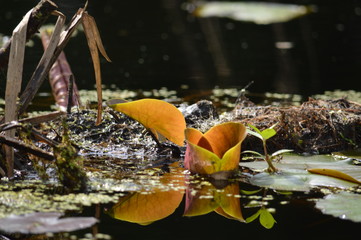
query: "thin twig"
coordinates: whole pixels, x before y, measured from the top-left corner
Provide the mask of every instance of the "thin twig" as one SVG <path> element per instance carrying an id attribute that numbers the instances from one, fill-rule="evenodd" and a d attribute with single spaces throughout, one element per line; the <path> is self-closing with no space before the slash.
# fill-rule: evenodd
<path id="1" fill-rule="evenodd" d="M 72 75 L 70 75 L 69 79 L 68 94 L 67 109 L 67 113 L 70 114 L 71 112 L 71 108 L 73 105 L 73 98 L 74 76 Z"/>
<path id="2" fill-rule="evenodd" d="M 2 143 L 17 149 L 22 150 L 29 153 L 42 158 L 49 160 L 54 160 L 54 157 L 52 153 L 48 152 L 34 146 L 31 146 L 24 143 L 20 141 L 13 138 L 8 137 L 1 135 L 0 136 L 0 143 Z"/>

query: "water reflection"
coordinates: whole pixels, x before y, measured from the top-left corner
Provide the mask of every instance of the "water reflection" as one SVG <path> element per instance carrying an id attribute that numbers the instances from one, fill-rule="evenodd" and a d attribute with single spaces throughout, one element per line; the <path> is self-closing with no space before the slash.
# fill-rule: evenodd
<path id="1" fill-rule="evenodd" d="M 207 214 L 213 211 L 227 218 L 244 222 L 241 210 L 239 194 L 239 185 L 237 182 L 231 183 L 221 189 L 217 189 L 212 183 L 204 182 L 200 184 L 194 183 L 189 184 L 186 191 L 186 204 L 184 214 L 184 216 L 197 216 Z"/>
<path id="2" fill-rule="evenodd" d="M 184 192 L 184 175 L 180 173 L 184 170 L 180 168 L 172 169 L 169 172 L 159 177 L 159 182 L 162 184 L 149 190 L 145 189 L 141 191 L 132 193 L 120 199 L 118 203 L 114 205 L 108 213 L 113 217 L 120 220 L 146 225 L 164 218 L 172 214 L 180 204 L 183 198 Z"/>
<path id="3" fill-rule="evenodd" d="M 260 220 L 273 218 L 269 211 L 262 205 L 258 211 L 246 220 L 243 216 L 241 205 L 241 198 L 246 196 L 241 194 L 240 186 L 238 181 L 214 181 L 210 182 L 188 174 L 182 167 L 170 168 L 169 172 L 159 176 L 159 183 L 152 188 L 146 187 L 140 191 L 130 193 L 126 196 L 121 198 L 107 213 L 113 218 L 143 225 L 147 225 L 167 217 L 174 213 L 176 209 L 180 207 L 183 197 L 185 200 L 183 216 L 190 217 L 205 215 L 212 212 L 216 212 L 223 217 L 245 223 L 250 222 L 260 217 Z M 249 192 L 244 191 L 251 195 L 260 191 Z"/>

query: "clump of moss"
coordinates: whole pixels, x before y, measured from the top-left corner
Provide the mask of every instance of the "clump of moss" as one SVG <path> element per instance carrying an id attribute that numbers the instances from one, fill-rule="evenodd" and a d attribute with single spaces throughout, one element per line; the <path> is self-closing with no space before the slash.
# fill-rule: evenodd
<path id="1" fill-rule="evenodd" d="M 78 155 L 78 152 L 70 140 L 68 135 L 65 121 L 63 121 L 64 132 L 62 138 L 62 142 L 58 145 L 54 147 L 54 151 L 55 163 L 57 167 L 57 172 L 59 181 L 67 188 L 70 190 L 77 190 L 84 191 L 86 188 L 86 183 L 87 179 L 86 174 L 83 168 L 83 161 L 82 157 Z"/>

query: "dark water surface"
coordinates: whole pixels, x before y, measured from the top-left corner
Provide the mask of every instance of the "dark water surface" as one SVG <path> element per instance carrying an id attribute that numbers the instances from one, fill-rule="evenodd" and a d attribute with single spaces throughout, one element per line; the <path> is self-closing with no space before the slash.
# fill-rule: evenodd
<path id="1" fill-rule="evenodd" d="M 293 197 L 291 201 L 287 204 L 281 204 L 281 201 L 287 200 L 287 198 L 275 196 L 275 200 L 271 201 L 267 207 L 276 208 L 276 212 L 273 215 L 277 222 L 272 229 L 267 229 L 262 226 L 257 219 L 253 222 L 247 224 L 225 218 L 213 212 L 206 215 L 191 217 L 182 217 L 184 209 L 184 201 L 174 213 L 168 217 L 153 223 L 147 226 L 117 220 L 112 218 L 103 211 L 100 219 L 101 221 L 97 227 L 97 231 L 110 234 L 116 239 L 173 239 L 177 240 L 188 239 L 262 239 L 270 237 L 280 239 L 351 239 L 359 234 L 359 224 L 348 221 L 337 219 L 323 214 L 313 208 L 313 203 L 308 201 L 302 197 Z M 242 210 L 244 217 L 248 217 L 255 213 L 255 209 L 243 209 Z M 241 204 L 245 206 L 248 200 L 241 198 Z M 88 212 L 94 213 L 93 209 Z"/>
<path id="2" fill-rule="evenodd" d="M 324 1 L 315 0 L 281 1 L 285 3 L 305 4 L 317 6 L 317 12 L 283 24 L 259 25 L 222 18 L 196 18 L 185 10 L 185 4 L 193 1 L 172 0 L 96 1 L 90 0 L 89 11 L 96 19 L 106 48 L 113 63 L 102 63 L 103 80 L 106 85 L 114 84 L 121 88 L 153 88 L 166 87 L 175 89 L 185 84 L 196 89 L 213 88 L 216 84 L 225 87 L 234 86 L 241 87 L 252 81 L 256 81 L 251 89 L 254 93 L 267 91 L 308 95 L 334 89 L 348 89 L 361 90 L 360 80 L 361 76 L 361 1 L 344 1 L 340 0 Z M 92 88 L 94 81 L 92 66 L 84 35 L 81 33 L 71 41 L 65 50 L 80 88 Z M 36 2 L 21 0 L 4 1 L 0 10 L 0 32 L 8 36 L 26 12 Z M 28 50 L 26 77 L 30 75 L 42 51 L 39 41 L 35 39 L 35 47 Z M 77 0 L 58 0 L 59 8 L 70 18 L 76 9 L 81 6 L 83 1 Z M 292 47 L 288 49 L 276 48 L 276 42 L 290 42 Z"/>

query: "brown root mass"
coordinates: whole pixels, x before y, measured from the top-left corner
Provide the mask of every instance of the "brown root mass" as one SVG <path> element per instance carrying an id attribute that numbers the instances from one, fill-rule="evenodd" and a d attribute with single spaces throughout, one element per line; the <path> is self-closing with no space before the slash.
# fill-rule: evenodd
<path id="1" fill-rule="evenodd" d="M 247 100 L 241 101 L 234 110 L 235 120 L 240 121 L 245 124 L 251 124 L 262 130 L 276 124 L 275 130 L 277 131 L 277 135 L 267 141 L 267 145 L 271 152 L 281 149 L 292 149 L 298 152 L 321 153 L 327 153 L 358 147 L 361 142 L 361 105 L 357 103 L 348 101 L 344 99 L 330 100 L 320 100 L 310 99 L 300 106 L 284 107 L 278 107 L 266 106 L 262 107 L 256 106 Z M 258 150 L 261 146 L 261 141 L 253 137 L 248 137 L 244 143 L 244 149 Z"/>

